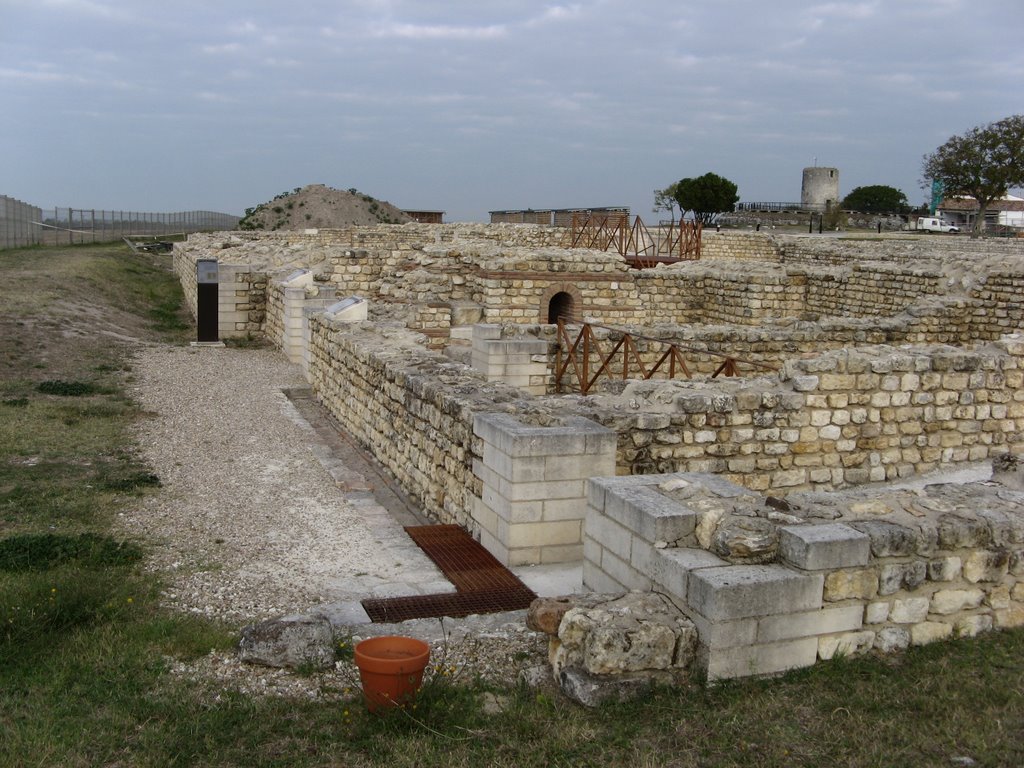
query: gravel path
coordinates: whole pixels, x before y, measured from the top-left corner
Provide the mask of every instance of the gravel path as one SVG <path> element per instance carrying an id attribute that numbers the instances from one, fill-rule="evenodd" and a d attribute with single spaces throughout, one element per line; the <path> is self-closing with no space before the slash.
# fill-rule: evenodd
<path id="1" fill-rule="evenodd" d="M 144 422 L 138 439 L 145 459 L 155 468 L 165 488 L 124 519 L 127 525 L 160 544 L 152 565 L 170 575 L 169 602 L 183 609 L 237 622 L 306 611 L 316 605 L 402 591 L 406 581 L 444 585 L 444 577 L 379 505 L 363 500 L 351 504 L 315 455 L 315 436 L 281 390 L 306 385 L 297 369 L 275 351 L 205 348 L 160 347 L 141 351 L 134 362 L 135 382 L 131 393 L 152 417 Z"/>
<path id="2" fill-rule="evenodd" d="M 150 564 L 166 581 L 165 601 L 178 609 L 221 619 L 239 627 L 260 619 L 321 610 L 337 622 L 338 608 L 368 597 L 449 591 L 453 588 L 383 507 L 364 494 L 351 494 L 339 487 L 324 465 L 324 445 L 281 390 L 307 386 L 298 369 L 274 350 L 156 346 L 137 351 L 129 392 L 151 417 L 144 419 L 137 435 L 140 452 L 162 481 L 163 489 L 122 515 L 126 531 L 154 543 Z M 421 621 L 407 628 L 444 649 L 449 661 L 470 674 L 512 683 L 520 670 L 543 662 L 544 640 L 526 629 L 521 614 L 453 621 Z M 231 654 L 215 654 L 194 665 L 175 665 L 177 674 L 215 680 L 219 686 L 230 680 L 243 690 L 314 696 L 338 686 L 327 676 L 302 677 L 240 665 Z M 339 628 L 355 638 L 389 632 L 385 624 Z"/>

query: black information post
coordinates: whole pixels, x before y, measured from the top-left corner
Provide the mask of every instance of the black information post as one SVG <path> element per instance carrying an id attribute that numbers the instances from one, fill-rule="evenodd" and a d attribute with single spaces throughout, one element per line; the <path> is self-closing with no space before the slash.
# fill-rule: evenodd
<path id="1" fill-rule="evenodd" d="M 219 340 L 218 333 L 218 262 L 214 260 L 198 260 L 197 265 L 197 342 L 215 342 Z"/>

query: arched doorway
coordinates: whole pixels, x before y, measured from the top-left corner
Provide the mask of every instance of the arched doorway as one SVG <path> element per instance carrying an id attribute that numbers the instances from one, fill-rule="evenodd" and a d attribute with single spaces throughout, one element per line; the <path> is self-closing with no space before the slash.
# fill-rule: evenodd
<path id="1" fill-rule="evenodd" d="M 568 321 L 572 319 L 574 314 L 575 304 L 573 296 L 567 292 L 563 291 L 557 293 L 552 296 L 549 302 L 547 315 L 549 324 L 556 324 L 560 318 Z"/>

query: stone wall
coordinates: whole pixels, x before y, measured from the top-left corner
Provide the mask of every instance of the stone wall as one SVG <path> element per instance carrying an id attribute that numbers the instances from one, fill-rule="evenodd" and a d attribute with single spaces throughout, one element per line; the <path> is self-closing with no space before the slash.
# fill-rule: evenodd
<path id="1" fill-rule="evenodd" d="M 188 250 L 180 244 L 175 244 L 172 251 L 172 270 L 177 275 L 183 291 L 185 305 L 194 319 L 197 315 L 198 298 L 197 273 L 197 262 L 200 257 L 198 251 L 192 251 Z"/>
<path id="2" fill-rule="evenodd" d="M 973 338 L 984 339 L 995 339 L 1024 327 L 1024 273 L 1018 272 L 997 272 L 989 274 L 976 286 L 971 290 L 972 305 L 969 309 L 971 334 Z"/>
<path id="3" fill-rule="evenodd" d="M 643 474 L 684 471 L 717 473 L 750 489 L 782 494 L 811 489 L 826 490 L 908 477 L 946 467 L 1024 450 L 1024 339 L 1014 337 L 971 350 L 937 347 L 843 349 L 785 363 L 779 374 L 743 380 L 629 382 L 615 391 L 583 398 L 535 397 L 506 384 L 484 381 L 483 375 L 419 346 L 406 332 L 395 328 L 372 333 L 368 327 L 344 328 L 317 314 L 311 318 L 311 376 L 315 392 L 342 424 L 373 452 L 436 519 L 472 527 L 469 510 L 483 490 L 472 461 L 483 456 L 480 441 L 473 436 L 473 419 L 478 413 L 530 413 L 547 418 L 584 417 L 617 433 L 616 473 Z"/>
<path id="4" fill-rule="evenodd" d="M 716 473 L 752 489 L 782 493 L 811 488 L 825 489 L 909 477 L 961 462 L 978 461 L 1024 448 L 1024 338 L 1013 337 L 969 351 L 950 347 L 871 348 L 842 350 L 787 362 L 778 377 L 707 382 L 629 382 L 619 393 L 591 395 L 583 414 L 619 432 L 617 472 L 625 475 L 683 471 Z"/>
<path id="5" fill-rule="evenodd" d="M 463 365 L 421 348 L 407 332 L 393 327 L 374 331 L 368 325 L 344 326 L 319 313 L 310 318 L 310 379 L 316 396 L 335 418 L 393 474 L 404 489 L 422 504 L 428 515 L 442 523 L 456 523 L 473 530 L 470 514 L 473 498 L 480 498 L 482 485 L 473 472 L 473 459 L 482 457 L 482 443 L 473 434 L 473 416 L 480 411 L 501 409 L 494 403 L 503 401 L 508 408 L 521 396 L 514 388 L 499 384 L 486 385 L 482 378 Z"/>
<path id="6" fill-rule="evenodd" d="M 1024 626 L 1024 493 L 993 485 L 930 485 L 922 491 L 883 490 L 825 494 L 795 494 L 782 503 L 750 492 L 714 476 L 683 474 L 591 480 L 584 538 L 584 585 L 593 591 L 652 590 L 666 595 L 696 624 L 699 640 L 696 664 L 708 680 L 776 673 L 846 654 L 895 651 L 955 636 L 973 636 L 989 630 Z"/>
<path id="7" fill-rule="evenodd" d="M 976 261 L 983 257 L 992 256 L 1019 260 L 1024 254 L 1024 243 L 1012 240 L 974 239 L 964 236 L 954 236 L 921 234 L 886 238 L 861 237 L 843 238 L 805 237 L 789 235 L 763 235 L 774 240 L 782 252 L 781 260 L 787 264 L 821 265 L 825 264 L 846 265 L 856 261 L 866 261 L 902 264 L 958 258 L 968 258 Z"/>
<path id="8" fill-rule="evenodd" d="M 438 348 L 448 342 L 450 326 L 469 322 L 546 323 L 550 299 L 560 291 L 572 296 L 572 314 L 612 325 L 699 324 L 719 323 L 753 327 L 784 318 L 889 317 L 910 309 L 923 319 L 933 307 L 940 313 L 931 323 L 939 335 L 918 340 L 951 341 L 950 326 L 960 330 L 957 340 L 990 339 L 1021 326 L 1021 313 L 1015 295 L 1024 276 L 1019 245 L 952 239 L 848 242 L 831 238 L 789 238 L 721 233 L 707 236 L 709 258 L 646 270 L 630 270 L 616 254 L 536 245 L 554 240 L 561 229 L 500 225 L 422 225 L 416 224 L 319 231 L 315 234 L 285 233 L 192 236 L 186 248 L 175 248 L 175 264 L 187 293 L 194 292 L 194 260 L 212 257 L 243 272 L 276 273 L 304 266 L 332 283 L 340 295 L 358 295 L 377 301 L 419 305 L 411 326 L 426 333 Z M 953 300 L 975 302 L 953 326 L 947 324 Z M 256 296 L 246 311 L 258 316 L 261 300 Z M 886 262 L 864 263 L 856 257 L 885 258 Z M 801 259 L 789 259 L 789 252 L 805 254 Z"/>
<path id="9" fill-rule="evenodd" d="M 782 256 L 782 251 L 777 241 L 770 236 L 758 234 L 729 232 L 717 232 L 705 229 L 702 236 L 701 249 L 701 260 L 728 259 L 751 260 L 769 263 L 780 263 Z"/>

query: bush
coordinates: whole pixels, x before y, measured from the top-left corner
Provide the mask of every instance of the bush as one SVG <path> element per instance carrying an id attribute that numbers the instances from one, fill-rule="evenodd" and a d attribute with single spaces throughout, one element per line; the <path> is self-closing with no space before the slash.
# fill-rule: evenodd
<path id="1" fill-rule="evenodd" d="M 46 394 L 69 397 L 85 396 L 95 394 L 99 391 L 96 386 L 87 382 L 75 381 L 49 380 L 40 383 L 37 387 L 38 392 Z"/>

